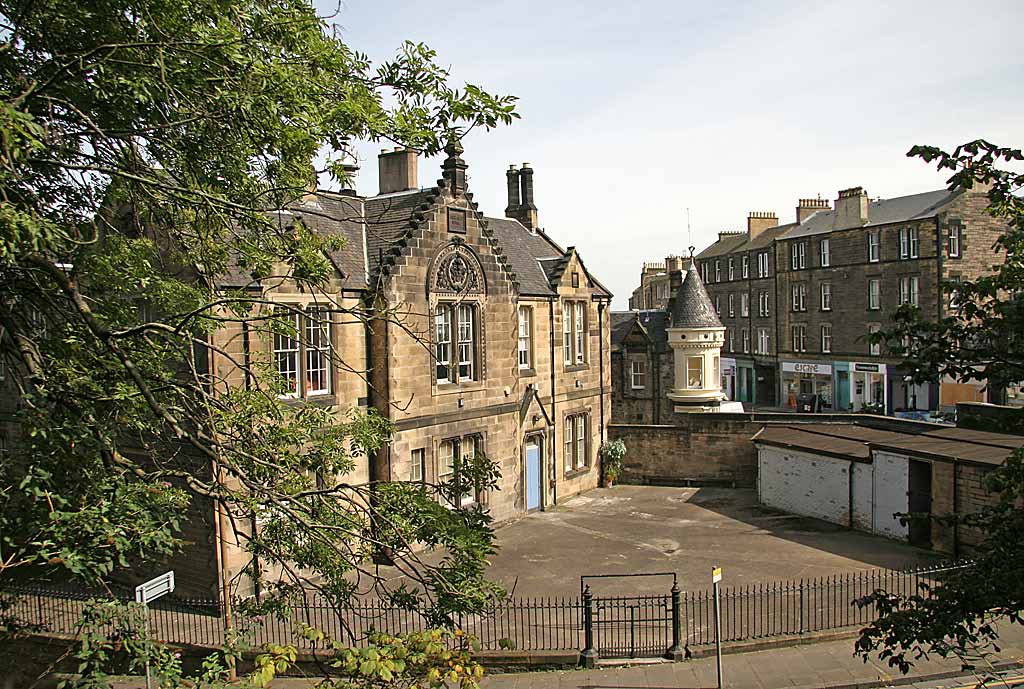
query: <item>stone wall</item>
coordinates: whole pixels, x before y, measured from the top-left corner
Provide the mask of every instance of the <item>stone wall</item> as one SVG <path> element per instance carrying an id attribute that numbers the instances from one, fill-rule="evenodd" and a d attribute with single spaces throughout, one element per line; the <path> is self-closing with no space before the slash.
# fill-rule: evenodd
<path id="1" fill-rule="evenodd" d="M 957 426 L 982 431 L 1024 435 L 1024 409 L 1015 407 L 969 402 L 961 402 L 956 405 Z"/>
<path id="2" fill-rule="evenodd" d="M 890 417 L 855 414 L 797 414 L 769 412 L 688 414 L 671 412 L 670 406 L 667 415 L 672 417 L 673 424 L 634 424 L 614 423 L 609 425 L 609 439 L 623 439 L 627 446 L 625 470 L 619 481 L 631 483 L 647 483 L 673 485 L 700 484 L 723 484 L 752 487 L 757 483 L 757 453 L 751 438 L 767 424 L 834 423 L 862 423 L 878 428 L 904 432 L 916 427 L 933 427 L 929 424 Z"/>
<path id="3" fill-rule="evenodd" d="M 696 484 L 722 484 L 751 487 L 756 484 L 757 462 L 756 450 L 750 439 L 764 424 L 750 420 L 751 415 L 734 414 L 682 414 L 678 425 L 655 425 L 611 424 L 609 428 L 609 439 L 622 439 L 628 448 L 621 482 L 675 485 Z"/>

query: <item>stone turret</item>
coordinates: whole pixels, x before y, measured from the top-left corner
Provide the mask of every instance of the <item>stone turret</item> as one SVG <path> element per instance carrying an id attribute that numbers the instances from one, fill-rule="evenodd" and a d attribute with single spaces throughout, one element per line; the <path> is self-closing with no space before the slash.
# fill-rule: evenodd
<path id="1" fill-rule="evenodd" d="M 720 367 L 720 354 L 725 338 L 725 329 L 717 314 L 698 273 L 691 251 L 689 266 L 681 285 L 675 293 L 670 312 L 670 326 L 666 329 L 674 360 L 674 385 L 667 396 L 675 405 L 675 411 L 680 413 L 710 411 L 715 411 L 725 398 L 721 390 Z"/>

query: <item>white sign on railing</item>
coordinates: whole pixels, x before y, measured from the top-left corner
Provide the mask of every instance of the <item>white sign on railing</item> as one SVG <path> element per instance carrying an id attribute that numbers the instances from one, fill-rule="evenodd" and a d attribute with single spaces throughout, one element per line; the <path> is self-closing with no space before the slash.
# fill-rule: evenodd
<path id="1" fill-rule="evenodd" d="M 135 592 L 135 600 L 139 603 L 147 603 L 173 591 L 175 587 L 174 574 L 173 570 L 168 572 L 144 583 L 136 587 Z"/>

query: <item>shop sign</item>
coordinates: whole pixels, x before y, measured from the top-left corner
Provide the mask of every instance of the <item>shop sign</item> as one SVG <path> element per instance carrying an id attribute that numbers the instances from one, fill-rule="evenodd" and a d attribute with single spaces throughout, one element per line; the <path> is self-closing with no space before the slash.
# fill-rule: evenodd
<path id="1" fill-rule="evenodd" d="M 885 373 L 885 364 L 869 363 L 853 363 L 854 369 L 857 372 L 864 372 Z"/>
<path id="2" fill-rule="evenodd" d="M 832 375 L 832 369 L 830 364 L 820 363 L 802 362 L 782 361 L 782 368 L 783 372 L 792 372 L 810 375 Z"/>

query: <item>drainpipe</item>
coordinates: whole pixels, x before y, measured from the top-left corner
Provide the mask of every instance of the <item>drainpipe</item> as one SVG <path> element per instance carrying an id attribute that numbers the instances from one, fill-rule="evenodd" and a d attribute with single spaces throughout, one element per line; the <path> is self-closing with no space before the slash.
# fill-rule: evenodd
<path id="1" fill-rule="evenodd" d="M 599 327 L 599 373 L 600 403 L 600 439 L 603 444 L 605 437 L 605 419 L 604 396 L 605 387 L 604 378 L 604 362 L 603 335 L 604 331 L 603 326 L 605 304 L 599 301 L 598 305 Z M 602 473 L 603 476 L 603 467 L 601 467 Z"/>
<path id="2" fill-rule="evenodd" d="M 853 529 L 854 527 L 854 473 L 856 464 L 852 459 L 849 463 L 848 478 L 848 528 Z"/>
<path id="3" fill-rule="evenodd" d="M 247 320 L 242 320 L 242 341 L 245 371 L 244 388 L 248 393 L 251 389 L 251 348 L 249 324 Z M 260 562 L 258 554 L 253 553 L 252 558 L 253 568 L 252 581 L 254 597 L 258 601 L 261 596 L 261 571 Z M 251 516 L 251 535 L 255 538 L 258 526 L 255 511 Z"/>
<path id="4" fill-rule="evenodd" d="M 555 448 L 557 447 L 556 436 L 557 423 L 555 393 L 555 368 L 556 364 L 555 353 L 555 340 L 554 321 L 555 299 L 549 297 L 549 335 L 550 357 L 551 422 L 552 426 L 551 432 L 552 442 L 551 451 L 553 480 L 552 485 L 552 504 L 557 506 L 557 487 L 558 465 Z"/>
<path id="5" fill-rule="evenodd" d="M 953 510 L 954 514 L 953 531 L 953 553 L 954 559 L 959 559 L 960 555 L 959 528 L 959 462 L 955 456 L 953 459 Z"/>
<path id="6" fill-rule="evenodd" d="M 653 374 L 652 385 L 652 392 L 653 396 L 652 403 L 652 417 L 651 422 L 654 424 L 660 424 L 660 358 L 655 344 L 653 340 L 649 342 L 647 347 L 648 357 L 652 363 L 652 370 Z"/>
<path id="7" fill-rule="evenodd" d="M 774 292 L 776 297 L 774 307 L 776 315 L 773 319 L 775 334 L 775 351 L 773 371 L 773 375 L 777 377 L 774 387 L 776 399 L 775 406 L 779 407 L 783 406 L 782 396 L 783 392 L 782 387 L 783 383 L 780 365 L 781 355 L 780 323 L 783 313 L 783 303 L 780 298 L 779 291 L 777 251 L 779 245 L 773 240 L 770 254 L 771 258 L 769 268 L 772 277 Z M 770 356 L 770 351 L 765 353 Z"/>

